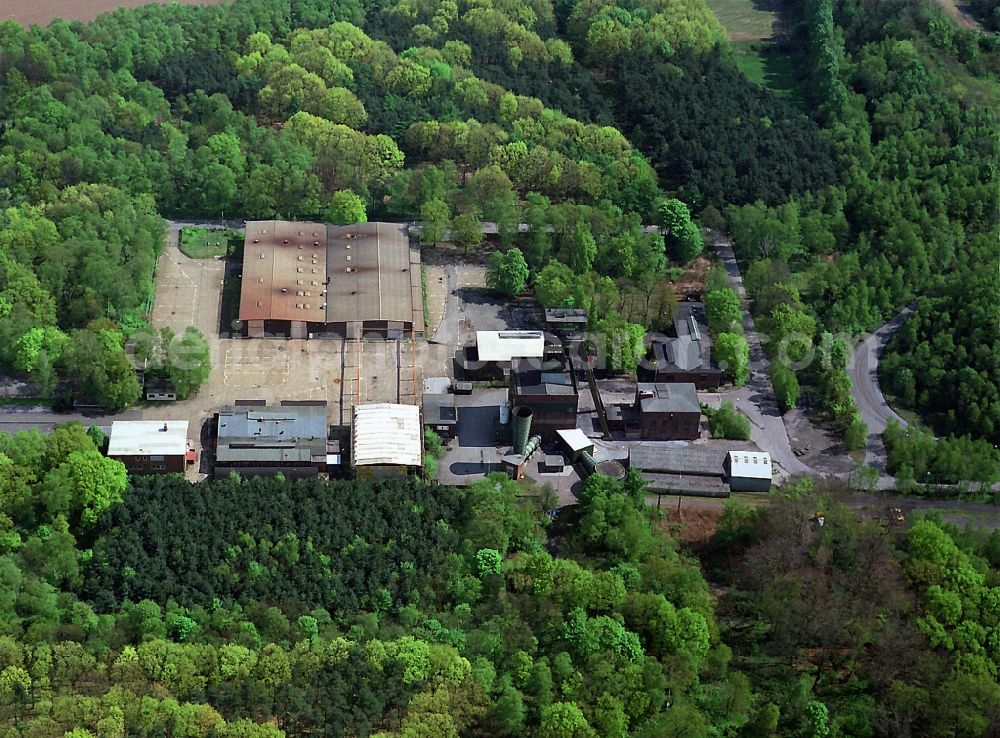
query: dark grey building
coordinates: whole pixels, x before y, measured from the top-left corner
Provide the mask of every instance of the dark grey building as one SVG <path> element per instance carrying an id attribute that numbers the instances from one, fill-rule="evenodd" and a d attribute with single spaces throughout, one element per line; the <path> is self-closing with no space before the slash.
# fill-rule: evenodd
<path id="1" fill-rule="evenodd" d="M 272 407 L 260 404 L 234 406 L 221 409 L 216 417 L 215 477 L 224 477 L 233 472 L 245 476 L 272 476 L 280 472 L 287 477 L 307 477 L 338 470 L 340 466 L 339 442 L 329 440 L 326 402 L 295 403 L 288 401 Z"/>
<path id="2" fill-rule="evenodd" d="M 587 328 L 588 316 L 587 311 L 582 308 L 547 308 L 544 312 L 544 320 L 546 329 L 561 336 L 575 334 L 583 331 Z"/>
<path id="3" fill-rule="evenodd" d="M 510 399 L 512 407 L 525 406 L 533 410 L 532 429 L 546 439 L 553 438 L 555 430 L 575 428 L 579 403 L 579 391 L 576 377 L 564 357 L 542 361 L 521 359 L 514 361 L 510 386 Z"/>
<path id="4" fill-rule="evenodd" d="M 701 411 L 694 383 L 638 383 L 636 394 L 636 406 L 638 410 L 641 436 L 643 440 L 691 440 L 699 438 Z"/>
<path id="5" fill-rule="evenodd" d="M 653 493 L 716 497 L 729 497 L 730 487 L 726 480 L 726 460 L 729 452 L 722 450 L 671 448 L 661 445 L 635 444 L 630 450 L 629 466 L 640 471 L 647 484 L 647 489 Z"/>

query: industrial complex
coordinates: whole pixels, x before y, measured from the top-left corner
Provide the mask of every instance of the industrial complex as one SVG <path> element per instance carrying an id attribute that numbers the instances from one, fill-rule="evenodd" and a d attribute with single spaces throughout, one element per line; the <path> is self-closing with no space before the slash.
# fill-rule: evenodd
<path id="1" fill-rule="evenodd" d="M 588 311 L 578 307 L 541 309 L 531 300 L 499 301 L 480 295 L 469 301 L 455 288 L 438 297 L 460 320 L 441 315 L 426 326 L 420 248 L 404 224 L 368 223 L 340 226 L 309 222 L 253 221 L 246 223 L 239 278 L 238 333 L 228 351 L 242 353 L 251 346 L 277 364 L 249 369 L 242 397 L 218 405 L 202 428 L 203 456 L 197 473 L 212 475 L 382 478 L 433 473 L 442 484 L 466 484 L 494 471 L 553 485 L 567 504 L 590 474 L 622 477 L 630 467 L 647 479 L 649 493 L 725 497 L 732 491 L 767 491 L 776 470 L 766 450 L 712 438 L 702 407 L 721 384 L 721 370 L 713 363 L 703 304 L 689 300 L 678 304 L 669 333 L 652 338 L 637 376 L 613 372 L 599 365 L 600 352 L 588 330 Z M 135 473 L 195 472 L 187 421 L 115 422 L 108 451 Z M 437 434 L 444 457 L 427 467 L 425 433 Z M 285 397 L 273 390 L 275 381 L 285 386 Z M 175 398 L 157 395 L 155 401 L 171 404 Z"/>

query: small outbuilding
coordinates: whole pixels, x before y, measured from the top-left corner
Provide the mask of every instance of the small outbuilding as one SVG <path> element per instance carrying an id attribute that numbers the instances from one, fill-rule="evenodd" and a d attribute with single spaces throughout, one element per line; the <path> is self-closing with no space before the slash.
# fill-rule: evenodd
<path id="1" fill-rule="evenodd" d="M 130 474 L 181 473 L 185 472 L 188 447 L 188 421 L 173 420 L 169 421 L 113 421 L 108 444 L 107 456 L 121 461 Z"/>
<path id="2" fill-rule="evenodd" d="M 730 488 L 735 491 L 752 491 L 765 492 L 769 491 L 773 477 L 773 468 L 770 456 L 768 452 L 742 451 L 733 450 L 728 453 L 726 461 L 726 470 L 728 474 Z"/>
<path id="3" fill-rule="evenodd" d="M 555 431 L 561 444 L 565 448 L 568 458 L 575 463 L 583 452 L 593 455 L 595 443 L 580 428 L 573 428 L 571 429 L 560 429 Z"/>
<path id="4" fill-rule="evenodd" d="M 588 322 L 588 315 L 586 310 L 581 308 L 547 308 L 544 312 L 544 318 L 546 329 L 560 335 L 568 335 L 585 330 Z"/>
<path id="5" fill-rule="evenodd" d="M 441 393 L 437 394 L 425 393 L 423 397 L 423 421 L 425 426 L 433 430 L 444 439 L 450 439 L 455 437 L 457 430 L 457 410 L 454 394 Z"/>
<path id="6" fill-rule="evenodd" d="M 561 473 L 564 469 L 564 463 L 563 456 L 559 454 L 548 455 L 544 455 L 542 469 L 543 473 Z"/>
<path id="7" fill-rule="evenodd" d="M 367 479 L 400 476 L 418 473 L 422 466 L 423 449 L 420 410 L 417 406 L 388 403 L 356 405 L 353 411 L 352 438 L 352 463 L 356 477 Z"/>

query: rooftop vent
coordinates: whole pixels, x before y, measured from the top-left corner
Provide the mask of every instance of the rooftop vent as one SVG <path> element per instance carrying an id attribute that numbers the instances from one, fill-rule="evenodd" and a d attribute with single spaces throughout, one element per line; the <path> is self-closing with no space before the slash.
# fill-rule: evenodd
<path id="1" fill-rule="evenodd" d="M 160 432 L 167 432 L 168 430 L 168 426 L 166 422 L 165 422 L 160 430 L 162 431 Z"/>
<path id="2" fill-rule="evenodd" d="M 283 244 L 288 244 L 289 242 L 289 240 L 287 239 L 283 239 Z"/>

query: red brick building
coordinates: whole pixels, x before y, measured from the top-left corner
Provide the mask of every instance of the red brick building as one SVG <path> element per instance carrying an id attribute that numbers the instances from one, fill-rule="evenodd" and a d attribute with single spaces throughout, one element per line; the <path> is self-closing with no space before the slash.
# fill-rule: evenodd
<path id="1" fill-rule="evenodd" d="M 107 456 L 123 462 L 130 474 L 183 473 L 186 468 L 188 456 L 188 421 L 171 420 L 167 421 L 114 421 L 109 439 Z"/>

